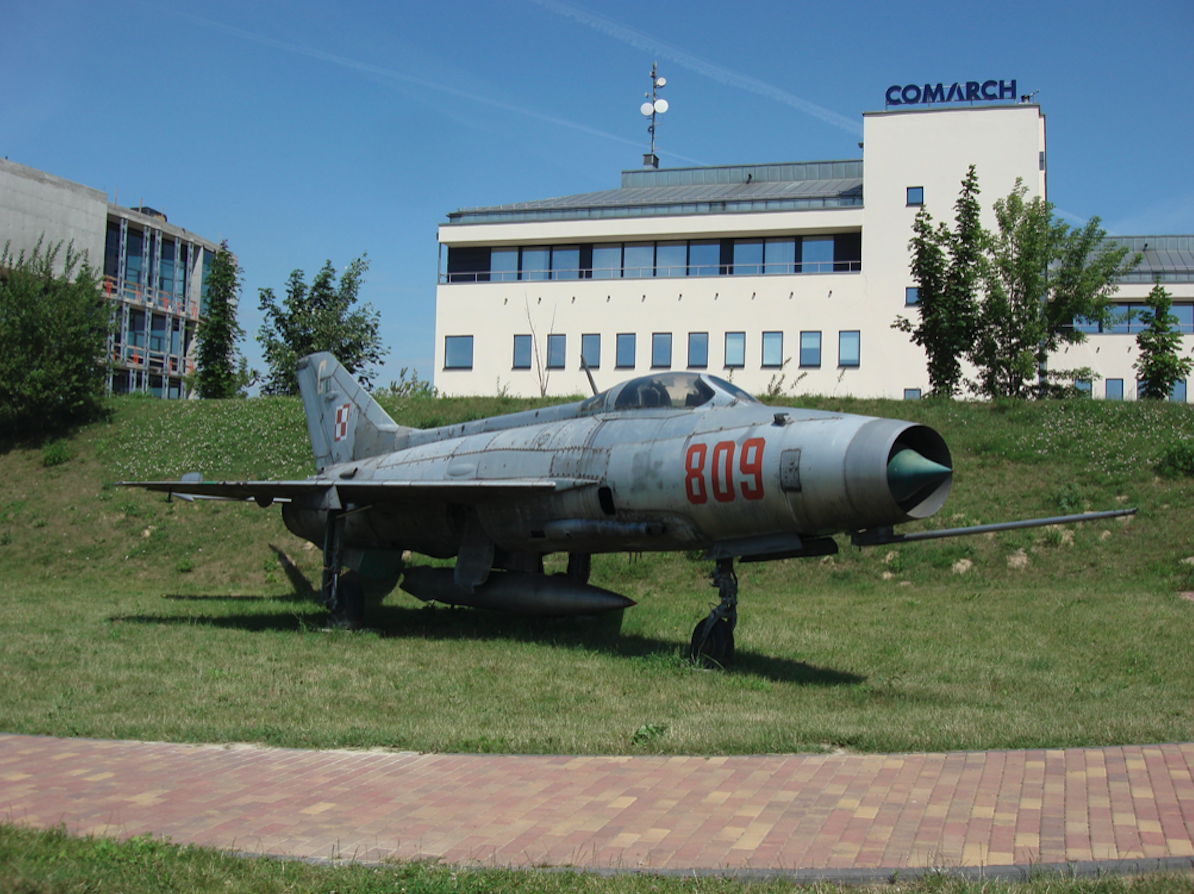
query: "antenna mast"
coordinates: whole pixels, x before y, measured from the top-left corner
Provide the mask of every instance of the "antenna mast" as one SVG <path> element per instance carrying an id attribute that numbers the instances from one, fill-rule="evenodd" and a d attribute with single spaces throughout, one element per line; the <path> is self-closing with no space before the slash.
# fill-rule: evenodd
<path id="1" fill-rule="evenodd" d="M 648 101 L 639 106 L 642 116 L 649 117 L 651 122 L 647 129 L 650 136 L 650 152 L 643 155 L 643 166 L 658 169 L 659 165 L 659 160 L 655 152 L 655 131 L 656 115 L 665 113 L 669 107 L 668 100 L 658 97 L 658 91 L 666 86 L 666 79 L 657 75 L 657 62 L 653 62 L 650 74 L 652 85 L 651 92 L 643 94 Z"/>

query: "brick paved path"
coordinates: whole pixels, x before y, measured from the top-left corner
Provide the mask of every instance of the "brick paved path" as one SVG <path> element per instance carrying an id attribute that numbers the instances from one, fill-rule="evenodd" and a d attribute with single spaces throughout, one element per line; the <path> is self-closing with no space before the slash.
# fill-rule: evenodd
<path id="1" fill-rule="evenodd" d="M 293 750 L 47 738 L 0 734 L 0 817 L 44 828 L 61 823 L 78 833 L 167 835 L 175 841 L 281 855 L 367 859 L 433 857 L 455 864 L 678 870 L 705 869 L 862 870 L 1024 866 L 1079 861 L 1168 860 L 1194 857 L 1194 744 L 1091 749 L 899 755 L 813 755 L 737 757 L 598 757 L 465 755 Z"/>

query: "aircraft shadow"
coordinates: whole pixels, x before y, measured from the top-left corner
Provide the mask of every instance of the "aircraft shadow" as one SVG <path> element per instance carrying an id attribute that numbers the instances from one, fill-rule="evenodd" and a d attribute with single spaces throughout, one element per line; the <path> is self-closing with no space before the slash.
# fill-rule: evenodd
<path id="1" fill-rule="evenodd" d="M 617 657 L 679 664 L 688 643 L 619 632 L 620 621 L 617 617 L 573 618 L 533 618 L 473 609 L 438 606 L 411 607 L 370 604 L 365 615 L 366 630 L 385 639 L 428 639 L 440 641 L 522 641 L 597 652 Z M 296 606 L 294 611 L 186 615 L 144 614 L 113 617 L 114 621 L 155 625 L 203 625 L 256 633 L 315 631 L 321 629 L 327 617 L 315 607 L 313 599 L 290 594 L 270 600 L 251 597 L 201 596 L 165 597 L 195 602 L 285 602 Z M 769 680 L 815 686 L 843 686 L 865 682 L 864 676 L 744 649 L 737 650 L 731 672 Z M 306 603 L 306 610 L 298 609 L 298 603 Z"/>

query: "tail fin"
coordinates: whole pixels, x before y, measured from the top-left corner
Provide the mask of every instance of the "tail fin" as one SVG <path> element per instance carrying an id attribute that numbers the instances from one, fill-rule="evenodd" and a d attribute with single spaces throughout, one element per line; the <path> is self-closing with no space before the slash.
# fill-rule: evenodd
<path id="1" fill-rule="evenodd" d="M 400 448 L 410 429 L 396 424 L 331 353 L 317 353 L 302 358 L 296 363 L 298 381 L 317 470 L 321 471 L 328 466 L 386 453 Z"/>

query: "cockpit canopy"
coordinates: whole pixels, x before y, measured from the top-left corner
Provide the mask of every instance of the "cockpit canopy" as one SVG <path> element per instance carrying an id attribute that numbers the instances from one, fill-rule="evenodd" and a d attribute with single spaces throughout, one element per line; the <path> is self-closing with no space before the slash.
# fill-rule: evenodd
<path id="1" fill-rule="evenodd" d="M 588 415 L 596 413 L 640 409 L 688 409 L 710 405 L 725 405 L 736 402 L 759 403 L 755 398 L 731 383 L 714 376 L 685 372 L 662 372 L 629 380 L 583 401 L 578 410 L 579 415 Z"/>

